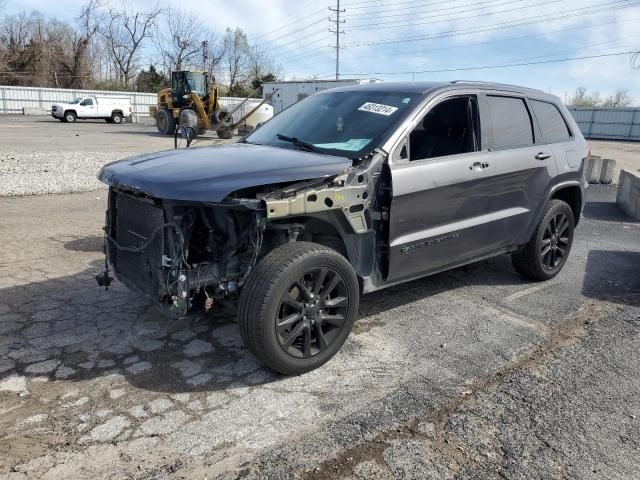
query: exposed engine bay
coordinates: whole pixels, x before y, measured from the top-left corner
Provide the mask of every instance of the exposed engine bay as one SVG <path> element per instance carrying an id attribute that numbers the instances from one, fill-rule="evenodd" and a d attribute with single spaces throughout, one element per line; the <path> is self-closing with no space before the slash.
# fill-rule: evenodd
<path id="1" fill-rule="evenodd" d="M 105 232 L 105 243 L 108 259 L 118 278 L 126 285 L 169 307 L 178 315 L 184 315 L 192 304 L 198 300 L 208 311 L 216 301 L 234 296 L 255 264 L 263 242 L 264 220 L 264 211 L 251 204 L 235 205 L 183 205 L 179 202 L 162 201 L 146 198 L 111 187 Z"/>

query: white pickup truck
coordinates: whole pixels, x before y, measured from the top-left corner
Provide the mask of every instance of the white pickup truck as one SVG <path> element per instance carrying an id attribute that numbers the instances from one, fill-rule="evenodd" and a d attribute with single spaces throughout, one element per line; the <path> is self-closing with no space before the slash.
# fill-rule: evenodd
<path id="1" fill-rule="evenodd" d="M 51 115 L 63 122 L 75 122 L 78 118 L 83 119 L 94 119 L 101 118 L 110 123 L 121 124 L 125 118 L 131 117 L 132 109 L 130 99 L 126 97 L 88 96 L 76 98 L 72 103 L 56 103 L 51 106 Z"/>

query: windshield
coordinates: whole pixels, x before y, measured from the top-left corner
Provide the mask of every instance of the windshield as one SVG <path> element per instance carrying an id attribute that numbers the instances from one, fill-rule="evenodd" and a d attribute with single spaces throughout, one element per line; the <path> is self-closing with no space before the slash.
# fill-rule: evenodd
<path id="1" fill-rule="evenodd" d="M 202 97 L 207 93 L 207 86 L 204 74 L 200 73 L 187 73 L 186 76 L 188 85 L 190 90 L 195 93 Z"/>
<path id="2" fill-rule="evenodd" d="M 300 148 L 300 142 L 307 143 L 324 153 L 350 157 L 357 157 L 369 152 L 378 147 L 380 141 L 404 116 L 406 112 L 414 107 L 418 100 L 419 94 L 413 93 L 375 91 L 353 91 L 327 92 L 313 95 L 283 111 L 246 138 L 247 143 L 260 144 L 285 148 Z"/>
<path id="3" fill-rule="evenodd" d="M 83 97 L 79 97 L 75 99 L 70 103 L 72 104 L 76 104 L 80 103 L 83 99 Z"/>

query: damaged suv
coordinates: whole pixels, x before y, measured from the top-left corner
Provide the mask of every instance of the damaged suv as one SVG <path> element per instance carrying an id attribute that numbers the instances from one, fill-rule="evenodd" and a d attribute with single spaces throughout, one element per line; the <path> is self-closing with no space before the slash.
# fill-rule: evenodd
<path id="1" fill-rule="evenodd" d="M 555 276 L 566 262 L 584 202 L 582 166 L 590 150 L 572 118 L 558 98 L 539 91 L 504 85 L 470 82 L 373 84 L 322 91 L 296 104 L 263 125 L 239 143 L 213 147 L 168 151 L 131 158 L 106 165 L 98 177 L 110 186 L 105 232 L 105 248 L 109 266 L 122 283 L 182 317 L 194 308 L 206 311 L 230 305 L 237 309 L 240 332 L 247 347 L 267 366 L 286 375 L 307 372 L 327 362 L 343 345 L 356 319 L 361 294 L 500 254 L 510 254 L 516 270 L 529 279 L 546 280 Z M 109 282 L 108 270 L 97 278 L 101 284 Z"/>

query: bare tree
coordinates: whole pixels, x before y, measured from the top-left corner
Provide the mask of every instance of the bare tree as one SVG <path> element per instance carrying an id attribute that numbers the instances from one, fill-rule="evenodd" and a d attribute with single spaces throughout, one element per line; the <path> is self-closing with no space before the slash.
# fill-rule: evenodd
<path id="1" fill-rule="evenodd" d="M 276 69 L 273 58 L 267 49 L 260 45 L 255 44 L 251 46 L 248 57 L 248 71 L 251 80 L 257 79 L 269 73 L 274 73 Z"/>
<path id="2" fill-rule="evenodd" d="M 575 95 L 570 101 L 570 105 L 578 107 L 590 107 L 597 106 L 601 104 L 601 100 L 600 93 L 597 91 L 592 92 L 591 94 L 587 94 L 587 91 L 585 87 L 577 87 Z"/>
<path id="3" fill-rule="evenodd" d="M 168 71 L 192 68 L 196 65 L 201 64 L 202 43 L 206 36 L 205 31 L 196 13 L 187 13 L 179 9 L 169 9 L 166 14 L 166 21 L 156 26 L 155 39 L 163 58 L 163 64 Z"/>
<path id="4" fill-rule="evenodd" d="M 157 5 L 152 9 L 146 12 L 134 12 L 124 4 L 120 10 L 110 9 L 107 15 L 106 26 L 100 30 L 106 41 L 110 54 L 122 82 L 127 89 L 137 72 L 140 51 L 146 39 L 150 38 L 154 27 L 163 10 Z"/>
<path id="5" fill-rule="evenodd" d="M 203 70 L 208 72 L 212 77 L 216 77 L 219 72 L 220 74 L 221 64 L 225 54 L 224 44 L 217 35 L 209 31 L 207 33 L 207 37 L 203 42 L 202 46 L 203 50 L 202 66 Z"/>
<path id="6" fill-rule="evenodd" d="M 603 102 L 603 106 L 609 107 L 613 107 L 618 108 L 631 106 L 632 100 L 628 93 L 628 90 L 622 89 L 617 89 L 615 94 L 610 96 Z"/>
<path id="7" fill-rule="evenodd" d="M 247 69 L 249 60 L 250 50 L 246 34 L 238 27 L 234 30 L 227 27 L 223 41 L 224 49 L 224 56 L 222 61 L 229 85 L 229 91 L 231 95 L 238 94 L 243 94 L 240 84 L 245 82 L 247 78 Z"/>
<path id="8" fill-rule="evenodd" d="M 58 59 L 66 75 L 70 81 L 67 86 L 73 88 L 86 88 L 89 83 L 93 81 L 93 76 L 90 71 L 88 54 L 92 40 L 97 33 L 100 25 L 103 21 L 104 17 L 100 10 L 100 3 L 96 0 L 89 0 L 81 9 L 81 13 L 77 19 L 79 29 L 70 42 L 70 52 L 59 56 Z M 55 76 L 56 86 L 59 86 L 57 75 Z"/>

